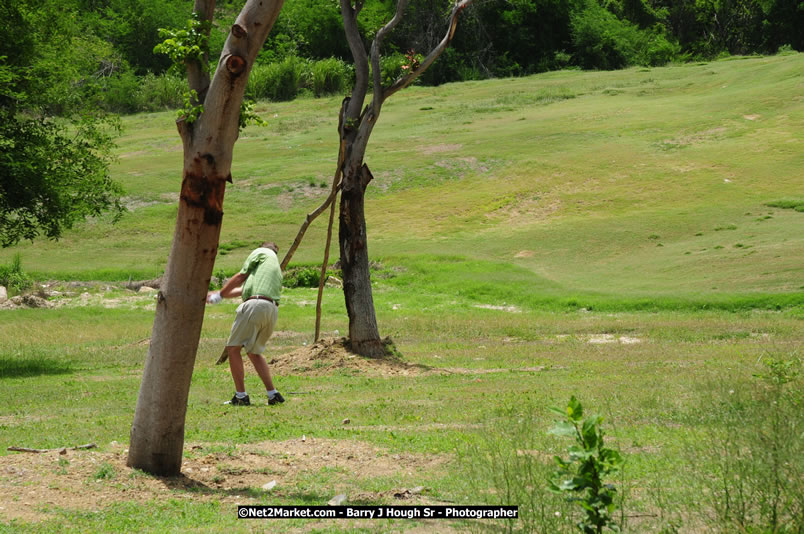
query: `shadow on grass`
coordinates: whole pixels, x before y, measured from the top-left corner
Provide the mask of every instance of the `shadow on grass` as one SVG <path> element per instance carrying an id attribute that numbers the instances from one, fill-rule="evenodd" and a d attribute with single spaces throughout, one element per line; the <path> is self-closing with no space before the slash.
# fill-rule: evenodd
<path id="1" fill-rule="evenodd" d="M 174 477 L 152 477 L 162 482 L 170 490 L 213 496 L 232 496 L 263 499 L 270 495 L 279 500 L 304 505 L 325 505 L 332 496 L 314 492 L 303 492 L 293 491 L 286 493 L 279 491 L 269 492 L 253 487 L 227 488 L 215 487 L 182 474 Z"/>
<path id="2" fill-rule="evenodd" d="M 73 372 L 73 368 L 71 362 L 49 358 L 18 358 L 0 357 L 0 379 L 51 375 L 68 374 Z"/>

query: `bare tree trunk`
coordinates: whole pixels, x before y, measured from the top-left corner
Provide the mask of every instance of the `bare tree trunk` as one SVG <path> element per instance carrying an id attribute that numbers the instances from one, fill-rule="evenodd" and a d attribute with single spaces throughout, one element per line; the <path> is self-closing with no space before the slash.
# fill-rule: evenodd
<path id="1" fill-rule="evenodd" d="M 185 170 L 173 243 L 162 287 L 157 296 L 156 316 L 133 424 L 131 429 L 128 465 L 150 473 L 169 476 L 180 473 L 184 435 L 184 425 L 189 388 L 202 325 L 206 296 L 217 250 L 221 224 L 225 177 L 215 176 L 205 163 L 199 162 L 202 173 Z"/>
<path id="2" fill-rule="evenodd" d="M 340 255 L 345 301 L 349 322 L 349 341 L 351 350 L 364 356 L 377 357 L 384 355 L 384 347 L 379 335 L 372 295 L 364 209 L 364 201 L 365 189 L 372 177 L 367 165 L 360 167 L 353 167 L 345 171 L 340 207 L 339 228 Z"/>
<path id="3" fill-rule="evenodd" d="M 183 178 L 173 242 L 164 279 L 157 297 L 156 315 L 131 432 L 127 465 L 161 476 L 178 475 L 181 468 L 187 400 L 204 314 L 205 300 L 217 251 L 223 213 L 222 208 L 226 182 L 231 182 L 231 166 L 233 147 L 238 135 L 240 109 L 249 72 L 283 4 L 283 0 L 248 0 L 234 24 L 223 49 L 218 67 L 212 80 L 196 65 L 188 65 L 190 88 L 196 90 L 205 109 L 194 123 L 177 122 L 184 148 Z M 211 21 L 215 0 L 196 0 L 194 11 Z"/>

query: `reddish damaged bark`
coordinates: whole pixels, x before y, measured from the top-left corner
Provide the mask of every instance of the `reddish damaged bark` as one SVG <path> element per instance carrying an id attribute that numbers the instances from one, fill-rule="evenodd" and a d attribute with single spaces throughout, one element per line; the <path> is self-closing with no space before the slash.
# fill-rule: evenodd
<path id="1" fill-rule="evenodd" d="M 204 154 L 193 159 L 190 169 L 185 170 L 181 188 L 180 200 L 190 206 L 203 209 L 203 223 L 212 226 L 220 226 L 223 214 L 222 210 L 226 181 L 231 181 L 231 175 L 224 177 L 216 176 L 216 170 L 214 165 L 215 159 L 211 154 Z"/>
<path id="2" fill-rule="evenodd" d="M 225 64 L 228 70 L 233 76 L 239 76 L 245 70 L 246 66 L 246 61 L 241 57 L 234 55 L 228 57 Z"/>
<path id="3" fill-rule="evenodd" d="M 212 180 L 187 173 L 184 178 L 180 197 L 181 201 L 192 207 L 203 209 L 203 223 L 212 226 L 220 226 L 222 221 L 223 212 L 222 208 L 226 182 L 224 179 L 216 179 Z"/>

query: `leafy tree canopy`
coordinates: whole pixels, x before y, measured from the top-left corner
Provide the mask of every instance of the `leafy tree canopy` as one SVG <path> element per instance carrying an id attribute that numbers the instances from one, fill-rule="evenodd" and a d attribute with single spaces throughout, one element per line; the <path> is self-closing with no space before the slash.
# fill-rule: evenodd
<path id="1" fill-rule="evenodd" d="M 101 57 L 108 57 L 114 53 L 111 45 L 93 36 L 84 37 L 79 33 L 38 33 L 34 30 L 47 14 L 31 11 L 25 1 L 11 5 L 4 3 L 0 8 L 0 14 L 13 23 L 0 26 L 0 50 L 4 55 L 0 55 L 0 245 L 4 247 L 41 236 L 55 239 L 79 220 L 111 209 L 117 217 L 122 213 L 120 186 L 111 180 L 108 170 L 113 142 L 120 123 L 113 118 L 93 115 L 80 108 L 71 86 L 78 78 L 80 61 L 95 66 Z M 59 61 L 56 39 L 63 39 L 72 44 L 82 39 L 81 46 L 69 46 L 61 52 L 72 61 Z M 69 102 L 75 111 L 68 116 L 54 118 L 51 113 L 55 110 L 63 111 Z"/>

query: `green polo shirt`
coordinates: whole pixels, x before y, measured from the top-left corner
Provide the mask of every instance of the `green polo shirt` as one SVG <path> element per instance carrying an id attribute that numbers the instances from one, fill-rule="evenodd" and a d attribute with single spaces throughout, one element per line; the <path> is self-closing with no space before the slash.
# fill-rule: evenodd
<path id="1" fill-rule="evenodd" d="M 282 284 L 282 274 L 278 258 L 273 250 L 266 248 L 256 248 L 247 258 L 240 272 L 248 276 L 243 286 L 242 297 L 244 301 L 255 294 L 272 298 L 278 306 L 279 302 Z"/>

